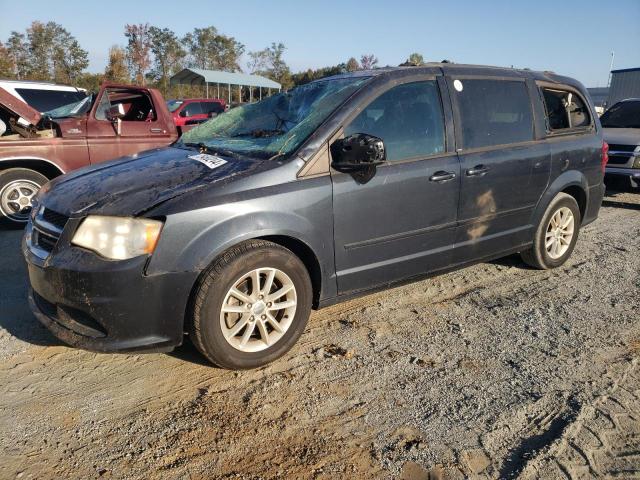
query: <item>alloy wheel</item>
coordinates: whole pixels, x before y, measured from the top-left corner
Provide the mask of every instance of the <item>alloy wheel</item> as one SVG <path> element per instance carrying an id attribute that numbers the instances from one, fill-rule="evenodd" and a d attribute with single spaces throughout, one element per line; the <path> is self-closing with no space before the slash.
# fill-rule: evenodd
<path id="1" fill-rule="evenodd" d="M 545 238 L 545 248 L 549 257 L 555 260 L 563 256 L 569 248 L 574 235 L 575 223 L 575 218 L 571 210 L 566 207 L 560 207 L 552 216 L 547 227 Z"/>
<path id="2" fill-rule="evenodd" d="M 34 182 L 27 180 L 17 180 L 6 184 L 0 193 L 0 211 L 6 217 L 17 222 L 27 222 L 33 203 L 33 198 L 40 188 L 40 186 Z"/>
<path id="3" fill-rule="evenodd" d="M 297 303 L 297 295 L 295 285 L 287 274 L 276 268 L 259 268 L 244 274 L 234 283 L 225 296 L 220 313 L 220 323 L 224 337 L 231 346 L 243 352 L 257 352 L 269 348 L 282 339 L 291 325 L 295 315 Z"/>

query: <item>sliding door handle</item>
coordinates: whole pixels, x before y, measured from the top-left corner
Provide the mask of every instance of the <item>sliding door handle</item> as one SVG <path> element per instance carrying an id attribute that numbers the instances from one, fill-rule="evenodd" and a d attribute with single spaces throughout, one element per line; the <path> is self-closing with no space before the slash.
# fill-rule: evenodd
<path id="1" fill-rule="evenodd" d="M 453 172 L 439 171 L 435 173 L 429 178 L 430 181 L 435 182 L 441 183 L 444 182 L 454 179 L 457 175 Z"/>
<path id="2" fill-rule="evenodd" d="M 489 170 L 489 168 L 483 165 L 476 165 L 476 166 L 467 170 L 466 171 L 466 175 L 469 176 L 482 176 L 486 174 Z"/>
<path id="3" fill-rule="evenodd" d="M 163 129 L 159 128 L 150 128 L 150 132 L 153 133 L 163 133 Z"/>

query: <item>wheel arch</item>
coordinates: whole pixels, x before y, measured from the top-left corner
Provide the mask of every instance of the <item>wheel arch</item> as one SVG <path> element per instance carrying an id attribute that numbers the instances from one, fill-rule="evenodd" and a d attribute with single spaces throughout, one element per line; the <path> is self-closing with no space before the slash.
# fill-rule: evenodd
<path id="1" fill-rule="evenodd" d="M 0 158 L 0 172 L 12 168 L 24 168 L 33 170 L 45 176 L 50 180 L 65 173 L 58 165 L 51 161 L 43 158 L 35 157 L 12 157 L 8 158 Z"/>
<path id="2" fill-rule="evenodd" d="M 313 250 L 308 244 L 297 238 L 285 235 L 268 235 L 255 237 L 255 239 L 265 240 L 283 246 L 295 254 L 304 264 L 309 274 L 311 280 L 313 292 L 313 305 L 316 309 L 319 303 L 322 284 L 322 270 L 317 256 Z"/>
<path id="3" fill-rule="evenodd" d="M 582 219 L 583 218 L 588 204 L 588 183 L 582 172 L 571 170 L 562 173 L 552 182 L 542 196 L 536 207 L 532 220 L 532 225 L 538 225 L 551 201 L 560 193 L 565 193 L 573 197 L 578 204 Z"/>

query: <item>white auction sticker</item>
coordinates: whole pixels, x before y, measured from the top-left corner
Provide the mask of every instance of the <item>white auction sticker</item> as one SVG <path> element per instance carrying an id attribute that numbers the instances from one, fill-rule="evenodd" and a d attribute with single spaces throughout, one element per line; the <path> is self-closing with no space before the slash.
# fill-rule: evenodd
<path id="1" fill-rule="evenodd" d="M 453 84 L 456 91 L 460 92 L 463 90 L 463 86 L 462 82 L 458 79 L 456 79 Z"/>
<path id="2" fill-rule="evenodd" d="M 192 155 L 187 158 L 189 158 L 197 161 L 202 163 L 211 169 L 217 168 L 227 163 L 227 161 L 219 157 L 213 155 L 205 154 L 199 154 L 197 155 Z"/>

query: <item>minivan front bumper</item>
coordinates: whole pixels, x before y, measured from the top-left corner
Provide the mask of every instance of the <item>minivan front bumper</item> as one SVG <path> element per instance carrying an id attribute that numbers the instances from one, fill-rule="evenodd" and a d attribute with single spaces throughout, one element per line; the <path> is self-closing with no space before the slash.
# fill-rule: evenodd
<path id="1" fill-rule="evenodd" d="M 184 319 L 191 288 L 195 280 L 195 273 L 168 273 L 148 276 L 144 273 L 148 258 L 143 256 L 124 261 L 112 261 L 104 259 L 91 252 L 68 244 L 55 250 L 44 260 L 31 249 L 30 241 L 32 228 L 31 221 L 27 226 L 22 244 L 23 254 L 26 260 L 31 288 L 29 294 L 30 307 L 36 318 L 58 338 L 67 344 L 89 350 L 104 352 L 169 351 L 183 342 Z M 64 234 L 59 241 L 65 243 Z"/>

